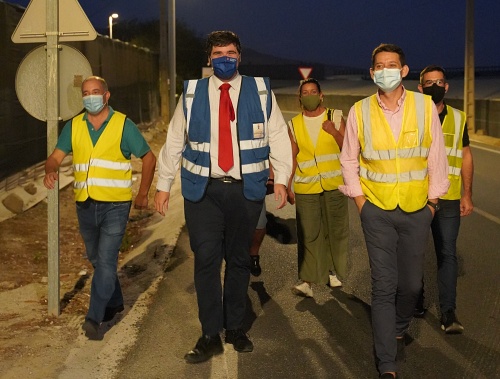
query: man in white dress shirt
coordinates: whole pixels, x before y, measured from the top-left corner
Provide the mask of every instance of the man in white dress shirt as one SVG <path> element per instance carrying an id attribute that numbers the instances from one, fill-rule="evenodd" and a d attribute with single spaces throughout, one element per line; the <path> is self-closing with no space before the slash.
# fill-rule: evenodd
<path id="1" fill-rule="evenodd" d="M 176 173 L 181 165 L 181 180 L 186 222 L 195 259 L 194 276 L 202 334 L 194 348 L 184 356 L 188 363 L 203 362 L 224 351 L 220 333 L 225 328 L 225 342 L 232 344 L 237 352 L 251 352 L 254 346 L 243 329 L 247 291 L 249 282 L 251 262 L 249 250 L 265 196 L 270 163 L 274 170 L 274 195 L 278 208 L 282 208 L 287 202 L 286 188 L 292 169 L 292 158 L 286 123 L 271 91 L 268 79 L 242 76 L 237 72 L 241 58 L 241 45 L 237 35 L 229 31 L 216 31 L 208 35 L 206 46 L 209 64 L 213 67 L 214 75 L 204 79 L 184 82 L 184 90 L 169 126 L 167 138 L 159 157 L 159 175 L 155 204 L 157 211 L 163 215 L 168 208 L 170 189 Z M 224 285 L 222 285 L 220 271 L 223 259 L 225 263 Z"/>

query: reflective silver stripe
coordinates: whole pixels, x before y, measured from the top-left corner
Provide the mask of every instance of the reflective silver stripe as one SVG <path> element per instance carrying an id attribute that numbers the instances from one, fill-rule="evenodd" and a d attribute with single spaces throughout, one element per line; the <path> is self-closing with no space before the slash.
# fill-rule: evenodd
<path id="1" fill-rule="evenodd" d="M 316 161 L 319 162 L 323 162 L 330 161 L 339 160 L 340 155 L 338 154 L 328 154 L 324 155 L 317 155 L 316 157 Z"/>
<path id="2" fill-rule="evenodd" d="M 85 182 L 78 182 L 74 181 L 73 186 L 76 189 L 82 189 L 87 187 L 87 183 Z"/>
<path id="3" fill-rule="evenodd" d="M 456 148 L 446 148 L 446 152 L 447 156 L 454 157 L 462 158 L 463 156 L 463 151 Z"/>
<path id="4" fill-rule="evenodd" d="M 404 158 L 427 157 L 429 154 L 429 149 L 425 147 L 419 146 L 414 147 L 410 147 L 406 149 L 398 149 L 398 154 L 399 158 Z M 396 150 L 374 150 L 370 151 L 363 152 L 363 157 L 367 159 L 382 159 L 380 160 L 389 159 L 396 159 Z"/>
<path id="5" fill-rule="evenodd" d="M 110 187 L 119 188 L 130 188 L 132 185 L 132 180 L 122 180 L 112 179 L 92 178 L 88 178 L 87 181 L 88 186 Z"/>
<path id="6" fill-rule="evenodd" d="M 188 133 L 189 129 L 191 114 L 192 109 L 192 105 L 194 98 L 195 91 L 198 80 L 189 80 L 186 92 L 184 95 L 185 99 L 185 104 L 187 112 L 186 117 L 186 133 Z"/>
<path id="7" fill-rule="evenodd" d="M 242 174 L 249 174 L 263 171 L 269 168 L 269 162 L 270 161 L 267 160 L 260 162 L 257 163 L 247 164 L 242 165 L 241 170 Z"/>
<path id="8" fill-rule="evenodd" d="M 429 153 L 429 149 L 425 147 L 419 146 L 403 149 L 398 149 L 398 154 L 400 158 L 406 158 L 423 157 L 427 157 Z"/>
<path id="9" fill-rule="evenodd" d="M 260 77 L 254 77 L 255 80 L 259 95 L 261 104 L 261 108 L 263 112 L 264 116 L 264 125 L 267 125 L 268 121 L 267 110 L 267 103 L 268 93 L 267 88 L 265 84 L 264 78 Z"/>
<path id="10" fill-rule="evenodd" d="M 367 180 L 374 182 L 389 183 L 395 183 L 399 182 L 401 183 L 408 182 L 413 180 L 417 181 L 421 181 L 425 179 L 427 175 L 427 168 L 420 171 L 413 171 L 402 173 L 398 176 L 397 174 L 388 174 L 376 173 L 372 171 L 368 171 L 365 167 L 360 167 L 360 176 Z"/>
<path id="11" fill-rule="evenodd" d="M 370 105 L 371 97 L 366 97 L 368 98 L 363 99 L 361 105 L 362 111 L 363 127 L 363 131 L 365 142 L 365 148 L 362 155 L 369 154 L 366 156 L 372 156 L 373 152 L 373 141 L 372 139 L 371 128 Z"/>
<path id="12" fill-rule="evenodd" d="M 456 167 L 449 166 L 449 174 L 451 175 L 460 176 L 461 174 L 461 169 L 462 168 Z"/>
<path id="13" fill-rule="evenodd" d="M 199 175 L 204 177 L 208 177 L 209 175 L 209 168 L 194 164 L 186 159 L 182 159 L 182 166 L 188 171 L 196 175 Z"/>
<path id="14" fill-rule="evenodd" d="M 459 143 L 459 139 L 461 136 L 461 123 L 462 119 L 461 115 L 459 111 L 451 107 L 447 107 L 448 110 L 452 109 L 454 120 L 454 136 L 453 147 L 447 147 L 446 150 L 447 155 L 451 157 L 455 157 L 462 158 L 462 150 L 458 150 Z M 449 132 L 444 134 L 449 135 Z"/>
<path id="15" fill-rule="evenodd" d="M 324 172 L 320 174 L 322 178 L 333 178 L 341 176 L 342 174 L 341 170 L 334 170 L 332 171 Z"/>
<path id="16" fill-rule="evenodd" d="M 419 144 L 420 146 L 423 141 L 425 129 L 425 112 L 424 99 L 424 95 L 423 95 L 419 93 L 414 93 L 415 105 L 416 106 L 417 122 L 420 139 Z"/>
<path id="17" fill-rule="evenodd" d="M 240 141 L 240 150 L 251 150 L 257 148 L 268 146 L 268 143 L 261 138 L 257 139 L 251 140 L 244 140 Z"/>
<path id="18" fill-rule="evenodd" d="M 77 172 L 87 172 L 88 170 L 89 165 L 87 164 L 73 164 L 74 171 Z"/>
<path id="19" fill-rule="evenodd" d="M 316 166 L 316 161 L 314 160 L 307 160 L 309 161 L 297 162 L 297 163 L 299 167 L 301 170 L 304 169 Z"/>
<path id="20" fill-rule="evenodd" d="M 396 158 L 396 150 L 385 150 L 365 151 L 362 153 L 363 157 L 367 159 L 378 160 L 391 160 Z M 429 153 L 429 149 L 421 146 L 411 148 L 403 149 L 398 149 L 398 157 L 402 158 L 427 157 Z"/>
<path id="21" fill-rule="evenodd" d="M 452 108 L 454 116 L 455 126 L 455 134 L 454 145 L 455 147 L 459 145 L 459 141 L 461 128 L 461 122 L 462 118 L 460 112 L 457 110 L 453 108 Z M 450 107 L 447 108 L 450 109 Z"/>
<path id="22" fill-rule="evenodd" d="M 294 181 L 297 183 L 308 184 L 315 182 L 319 182 L 320 181 L 320 177 L 319 175 L 311 176 L 301 176 L 295 175 Z"/>
<path id="23" fill-rule="evenodd" d="M 91 159 L 90 162 L 89 166 L 94 167 L 107 168 L 105 169 L 117 170 L 126 171 L 131 170 L 132 167 L 130 162 L 118 162 L 100 159 Z"/>
<path id="24" fill-rule="evenodd" d="M 204 152 L 208 153 L 210 150 L 210 143 L 201 143 L 189 141 L 190 148 L 194 151 Z"/>
<path id="25" fill-rule="evenodd" d="M 378 160 L 384 160 L 395 159 L 396 157 L 396 150 L 375 150 L 377 151 L 372 150 L 368 151 L 366 150 L 362 152 L 363 157 L 367 159 Z"/>

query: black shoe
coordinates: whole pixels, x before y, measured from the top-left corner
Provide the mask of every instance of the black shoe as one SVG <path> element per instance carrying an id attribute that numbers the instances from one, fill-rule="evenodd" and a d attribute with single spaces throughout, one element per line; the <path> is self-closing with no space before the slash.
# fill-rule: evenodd
<path id="1" fill-rule="evenodd" d="M 222 341 L 219 335 L 209 337 L 211 336 L 204 336 L 200 337 L 196 344 L 196 346 L 183 357 L 187 363 L 200 363 L 206 361 L 212 357 L 212 356 L 221 354 L 224 350 L 222 345 Z"/>
<path id="2" fill-rule="evenodd" d="M 103 317 L 103 322 L 111 321 L 117 313 L 123 312 L 124 308 L 123 304 L 115 307 L 107 307 L 105 310 L 104 319 Z"/>
<path id="3" fill-rule="evenodd" d="M 260 276 L 260 275 L 262 271 L 259 262 L 259 255 L 253 255 L 255 256 L 250 256 L 251 258 L 251 267 L 250 271 L 252 275 L 256 277 Z"/>
<path id="4" fill-rule="evenodd" d="M 225 342 L 228 343 L 233 344 L 235 350 L 239 352 L 253 352 L 253 343 L 249 339 L 247 335 L 240 329 L 235 330 L 226 330 L 225 338 Z"/>
<path id="5" fill-rule="evenodd" d="M 414 314 L 412 315 L 416 318 L 424 318 L 425 314 L 427 310 L 422 306 L 420 306 L 416 305 L 418 306 L 414 309 Z"/>
<path id="6" fill-rule="evenodd" d="M 90 340 L 102 340 L 102 336 L 99 335 L 99 324 L 96 322 L 90 319 L 86 319 L 83 325 L 82 324 L 82 328 L 85 332 L 85 336 Z"/>
<path id="7" fill-rule="evenodd" d="M 404 336 L 401 338 L 397 338 L 397 347 L 396 362 L 401 363 L 405 362 L 406 358 L 405 351 L 405 347 L 406 345 Z"/>
<path id="8" fill-rule="evenodd" d="M 422 288 L 418 298 L 417 303 L 415 306 L 414 312 L 413 316 L 416 318 L 422 318 L 424 317 L 427 310 L 428 309 L 424 308 L 424 289 Z"/>
<path id="9" fill-rule="evenodd" d="M 389 372 L 387 372 L 382 374 L 381 374 L 379 378 L 382 379 L 398 379 L 398 375 L 396 374 L 395 376 Z"/>
<path id="10" fill-rule="evenodd" d="M 463 333 L 464 328 L 463 326 L 458 320 L 453 309 L 448 311 L 442 314 L 441 319 L 441 329 L 447 334 L 459 334 Z"/>

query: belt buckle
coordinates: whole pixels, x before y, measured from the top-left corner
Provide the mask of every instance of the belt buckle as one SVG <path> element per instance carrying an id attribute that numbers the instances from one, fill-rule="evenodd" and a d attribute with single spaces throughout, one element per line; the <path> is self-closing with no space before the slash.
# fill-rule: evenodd
<path id="1" fill-rule="evenodd" d="M 222 179 L 223 182 L 226 183 L 231 183 L 233 182 L 232 178 L 228 176 L 224 176 Z"/>

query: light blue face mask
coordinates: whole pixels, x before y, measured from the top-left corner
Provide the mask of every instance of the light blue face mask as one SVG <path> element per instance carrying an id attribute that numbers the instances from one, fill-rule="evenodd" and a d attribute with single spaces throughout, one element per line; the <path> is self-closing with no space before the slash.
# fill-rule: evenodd
<path id="1" fill-rule="evenodd" d="M 83 98 L 83 104 L 88 113 L 92 114 L 96 114 L 100 112 L 104 107 L 105 106 L 104 101 L 104 95 L 89 95 L 84 97 Z"/>
<path id="2" fill-rule="evenodd" d="M 401 70 L 397 68 L 393 69 L 385 68 L 381 70 L 374 71 L 374 77 L 373 79 L 375 84 L 385 93 L 389 93 L 395 90 L 400 84 L 402 80 L 401 75 Z"/>

